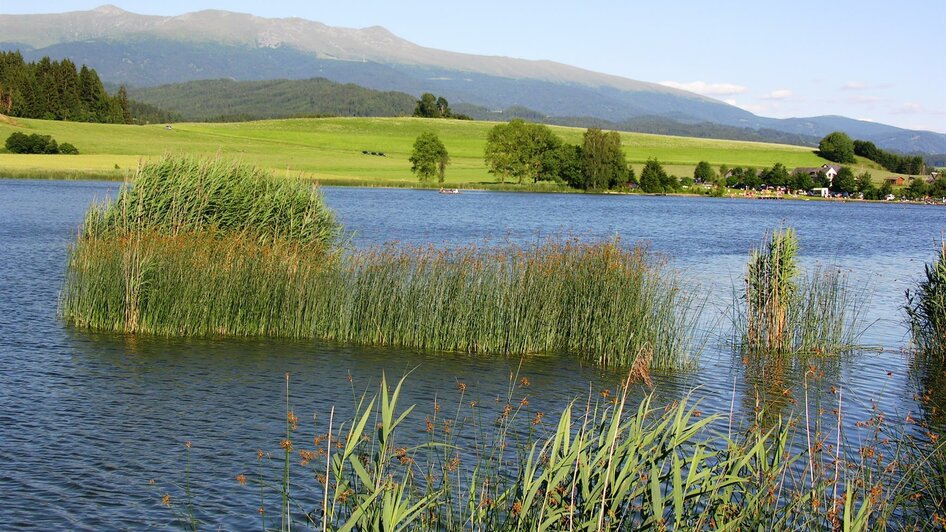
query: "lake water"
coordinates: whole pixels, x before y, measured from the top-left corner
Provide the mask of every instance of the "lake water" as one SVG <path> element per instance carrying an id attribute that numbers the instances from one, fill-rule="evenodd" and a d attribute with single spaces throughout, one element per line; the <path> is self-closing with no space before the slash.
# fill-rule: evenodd
<path id="1" fill-rule="evenodd" d="M 67 249 L 91 200 L 117 191 L 114 183 L 0 180 L 0 464 L 0 521 L 5 528 L 82 529 L 169 527 L 176 516 L 159 502 L 163 492 L 177 493 L 189 477 L 200 514 L 217 528 L 258 528 L 258 490 L 238 487 L 234 476 L 255 471 L 257 449 L 278 450 L 285 414 L 285 373 L 291 373 L 291 400 L 303 426 L 324 425 L 331 405 L 350 412 L 353 395 L 375 386 L 383 372 L 395 378 L 409 372 L 403 403 L 417 404 L 421 425 L 435 400 L 448 405 L 459 401 L 458 382 L 468 384 L 467 396 L 492 406 L 504 401 L 512 379 L 527 377 L 532 386 L 515 390 L 515 397 L 529 395 L 529 411 L 555 412 L 571 399 L 616 385 L 623 374 L 586 367 L 568 357 L 509 359 L 257 339 L 172 339 L 96 334 L 69 329 L 57 319 L 57 305 Z M 946 209 L 928 206 L 727 199 L 466 192 L 456 196 L 413 190 L 326 188 L 325 198 L 349 232 L 352 245 L 364 246 L 393 240 L 454 245 L 487 241 L 533 242 L 559 234 L 598 239 L 619 235 L 626 244 L 646 240 L 654 251 L 666 255 L 692 288 L 708 293 L 709 339 L 697 372 L 658 377 L 655 390 L 659 402 L 694 394 L 707 412 L 728 412 L 734 403 L 739 418 L 750 416 L 759 379 L 725 348 L 725 309 L 742 274 L 749 248 L 759 243 L 765 231 L 783 224 L 797 228 L 805 266 L 835 265 L 868 284 L 871 297 L 864 343 L 879 347 L 826 366 L 825 385 L 843 386 L 846 433 L 857 440 L 855 422 L 868 416 L 873 403 L 889 415 L 922 418 L 929 413 L 915 401 L 917 376 L 911 370 L 902 311 L 903 293 L 922 275 L 923 264 L 932 260 L 946 225 Z M 784 388 L 797 388 L 801 369 L 785 377 Z M 190 475 L 185 475 L 185 441 L 192 441 Z"/>

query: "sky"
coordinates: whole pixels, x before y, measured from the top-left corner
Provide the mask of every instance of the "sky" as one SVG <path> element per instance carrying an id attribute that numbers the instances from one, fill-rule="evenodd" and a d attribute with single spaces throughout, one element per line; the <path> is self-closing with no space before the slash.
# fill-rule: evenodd
<path id="1" fill-rule="evenodd" d="M 407 0 L 335 1 L 153 0 L 112 0 L 113 4 L 131 12 L 168 16 L 206 9 L 222 9 L 269 17 L 298 17 L 344 27 L 384 26 L 398 36 L 424 46 L 465 53 L 551 60 L 605 73 L 682 88 L 730 103 L 760 115 L 780 118 L 834 114 L 910 128 L 946 132 L 946 0 L 855 1 L 847 0 L 794 0 L 790 2 L 717 0 L 603 1 L 564 2 L 557 0 L 482 0 L 459 3 Z M 92 9 L 107 1 L 57 0 L 32 1 L 0 0 L 0 14 L 50 13 Z"/>

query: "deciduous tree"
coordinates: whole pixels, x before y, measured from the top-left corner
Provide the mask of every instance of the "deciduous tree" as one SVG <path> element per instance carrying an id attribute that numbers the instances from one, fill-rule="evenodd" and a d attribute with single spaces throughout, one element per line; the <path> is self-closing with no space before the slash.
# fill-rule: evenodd
<path id="1" fill-rule="evenodd" d="M 840 131 L 836 131 L 829 134 L 822 139 L 819 144 L 819 155 L 829 160 L 844 164 L 855 162 L 854 142 L 848 135 Z"/>
<path id="2" fill-rule="evenodd" d="M 412 155 L 409 159 L 412 164 L 411 171 L 417 175 L 422 182 L 429 182 L 436 176 L 440 184 L 444 182 L 446 165 L 450 162 L 447 150 L 435 133 L 425 132 L 418 136 L 414 143 Z"/>

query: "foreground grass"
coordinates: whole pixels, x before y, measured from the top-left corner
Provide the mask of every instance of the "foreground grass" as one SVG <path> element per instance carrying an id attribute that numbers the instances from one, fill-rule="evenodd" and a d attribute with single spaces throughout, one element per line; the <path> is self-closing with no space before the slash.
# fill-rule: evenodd
<path id="1" fill-rule="evenodd" d="M 403 379 L 392 388 L 382 376 L 379 392 L 356 399 L 353 416 L 319 415 L 314 437 L 304 436 L 289 399 L 287 373 L 285 435 L 273 455 L 258 451 L 259 473 L 238 474 L 237 481 L 255 491 L 263 529 L 289 530 L 295 525 L 331 530 L 826 530 L 859 531 L 890 528 L 921 529 L 946 525 L 942 510 L 946 497 L 946 451 L 888 425 L 880 414 L 867 421 L 868 437 L 849 444 L 830 425 L 842 426 L 842 398 L 824 427 L 804 419 L 784 420 L 769 429 L 752 420 L 744 428 L 722 433 L 714 428 L 725 424 L 725 413 L 702 413 L 688 397 L 662 408 L 646 396 L 635 408 L 630 399 L 633 377 L 612 393 L 580 399 L 558 412 L 531 412 L 515 383 L 495 408 L 469 400 L 465 383 L 458 383 L 459 402 L 419 419 L 412 406 L 400 406 Z M 189 526 L 200 527 L 190 494 L 167 493 L 162 500 Z M 267 457 L 279 471 L 268 470 Z"/>
<path id="2" fill-rule="evenodd" d="M 421 132 L 434 131 L 447 147 L 452 161 L 447 173 L 447 183 L 456 186 L 477 187 L 496 182 L 482 161 L 487 132 L 495 124 L 486 122 L 401 118 L 326 118 L 322 119 L 293 119 L 221 124 L 181 123 L 168 130 L 163 125 L 141 126 L 111 125 L 22 119 L 0 124 L 0 139 L 15 131 L 52 135 L 57 141 L 74 143 L 82 154 L 75 156 L 30 156 L 0 153 L 0 176 L 93 175 L 112 178 L 134 171 L 140 159 L 151 160 L 169 152 L 202 155 L 226 155 L 260 167 L 314 179 L 326 184 L 341 184 L 365 186 L 417 186 L 417 179 L 410 173 L 408 160 L 414 140 Z M 819 166 L 826 162 L 807 148 L 763 143 L 674 137 L 633 133 L 621 133 L 622 142 L 629 161 L 639 174 L 648 157 L 657 157 L 671 173 L 681 176 L 691 175 L 697 163 L 705 159 L 715 165 L 767 167 L 779 161 L 790 168 Z M 568 142 L 581 144 L 582 129 L 553 127 L 554 132 Z M 383 152 L 385 156 L 364 155 L 362 151 Z"/>

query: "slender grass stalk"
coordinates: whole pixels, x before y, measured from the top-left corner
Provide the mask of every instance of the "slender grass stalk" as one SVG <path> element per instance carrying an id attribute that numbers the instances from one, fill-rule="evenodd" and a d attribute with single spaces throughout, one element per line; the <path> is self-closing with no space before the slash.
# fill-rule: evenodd
<path id="1" fill-rule="evenodd" d="M 409 447 L 414 429 L 410 420 L 414 408 L 398 405 L 404 378 L 392 388 L 382 375 L 379 394 L 360 398 L 352 417 L 325 440 L 316 437 L 315 445 L 324 445 L 332 468 L 309 503 L 298 499 L 297 489 L 290 498 L 300 509 L 322 503 L 321 524 L 308 514 L 314 528 L 338 530 L 432 530 L 624 530 L 628 529 L 743 530 L 757 529 L 864 530 L 937 523 L 944 492 L 943 446 L 926 447 L 895 426 L 888 427 L 880 413 L 867 422 L 872 434 L 866 439 L 844 443 L 839 431 L 837 448 L 825 445 L 820 426 L 806 414 L 805 420 L 784 420 L 768 430 L 754 423 L 731 439 L 720 432 L 725 413 L 702 415 L 688 398 L 660 408 L 649 395 L 635 409 L 627 402 L 630 377 L 612 399 L 568 404 L 548 426 L 505 407 L 496 422 L 443 425 L 453 430 L 428 429 L 429 441 Z M 477 419 L 479 406 L 466 406 L 461 392 L 462 415 Z M 324 472 L 324 464 L 303 460 L 297 467 Z M 887 456 L 892 440 L 907 442 Z M 293 475 L 298 483 L 312 476 L 301 473 Z M 809 439 L 808 443 L 794 448 L 791 442 Z M 302 457 L 319 453 L 300 449 Z M 419 460 L 427 452 L 427 463 Z"/>
<path id="2" fill-rule="evenodd" d="M 849 285 L 848 278 L 837 268 L 816 267 L 807 277 L 802 275 L 797 264 L 799 246 L 794 230 L 786 228 L 768 234 L 761 247 L 751 252 L 742 293 L 734 293 L 733 318 L 735 335 L 734 342 L 744 353 L 756 356 L 772 356 L 789 355 L 818 356 L 843 353 L 861 347 L 858 343 L 864 329 L 861 324 L 862 314 L 867 302 L 866 292 L 856 292 Z"/>
<path id="3" fill-rule="evenodd" d="M 925 279 L 919 282 L 915 290 L 908 290 L 906 294 L 907 301 L 905 308 L 909 321 L 914 343 L 920 352 L 930 355 L 946 362 L 946 239 L 940 245 L 939 255 L 934 263 L 925 265 Z"/>
<path id="4" fill-rule="evenodd" d="M 618 240 L 584 243 L 553 240 L 535 246 L 441 249 L 425 246 L 387 246 L 342 254 L 283 240 L 263 242 L 241 233 L 222 236 L 214 230 L 169 235 L 150 229 L 123 236 L 82 239 L 71 249 L 60 314 L 76 327 L 165 335 L 218 335 L 311 338 L 347 343 L 400 346 L 432 350 L 511 355 L 571 353 L 603 366 L 631 366 L 637 361 L 643 379 L 648 371 L 682 369 L 692 366 L 699 348 L 694 339 L 701 301 L 682 288 L 671 271 L 641 247 L 625 249 Z"/>

